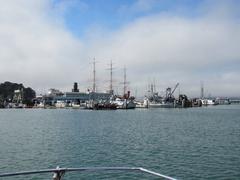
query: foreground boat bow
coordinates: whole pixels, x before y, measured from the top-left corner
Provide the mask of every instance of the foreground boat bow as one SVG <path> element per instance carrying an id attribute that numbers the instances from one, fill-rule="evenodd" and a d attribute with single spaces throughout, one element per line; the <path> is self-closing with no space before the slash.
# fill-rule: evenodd
<path id="1" fill-rule="evenodd" d="M 68 172 L 72 172 L 76 171 L 80 172 L 85 171 L 91 172 L 100 171 L 136 171 L 145 173 L 150 174 L 154 176 L 163 178 L 169 180 L 175 180 L 177 179 L 158 173 L 157 173 L 141 167 L 92 167 L 74 168 L 61 168 L 57 167 L 56 169 L 35 170 L 36 171 L 25 171 L 12 173 L 8 173 L 0 174 L 0 177 L 7 177 L 14 176 L 25 175 L 49 173 L 54 173 L 53 178 L 53 180 L 61 180 L 65 173 Z"/>

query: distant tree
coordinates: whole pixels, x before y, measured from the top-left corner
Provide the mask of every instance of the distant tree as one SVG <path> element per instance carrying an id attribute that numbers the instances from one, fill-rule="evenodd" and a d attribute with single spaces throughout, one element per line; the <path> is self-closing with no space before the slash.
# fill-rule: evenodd
<path id="1" fill-rule="evenodd" d="M 34 99 L 36 95 L 35 91 L 31 88 L 30 87 L 26 88 L 22 85 L 24 84 L 19 84 L 6 81 L 6 82 L 0 84 L 0 101 L 2 102 L 6 101 L 7 102 L 11 102 L 13 99 L 15 89 L 16 90 L 21 90 L 23 94 L 23 98 L 22 100 L 24 104 L 30 105 L 32 104 L 32 100 Z"/>
<path id="2" fill-rule="evenodd" d="M 23 91 L 23 103 L 28 105 L 32 105 L 33 102 L 32 101 L 36 96 L 36 94 L 34 90 L 29 87 L 28 88 L 24 88 Z"/>

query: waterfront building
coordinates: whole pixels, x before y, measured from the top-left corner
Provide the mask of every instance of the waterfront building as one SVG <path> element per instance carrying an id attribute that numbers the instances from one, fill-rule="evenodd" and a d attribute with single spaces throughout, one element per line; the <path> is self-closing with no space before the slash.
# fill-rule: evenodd
<path id="1" fill-rule="evenodd" d="M 53 97 L 54 102 L 55 101 L 59 100 L 64 101 L 78 101 L 83 102 L 91 100 L 102 100 L 106 101 L 110 99 L 111 95 L 110 93 L 98 92 L 86 92 L 88 93 L 80 92 L 66 92 L 61 96 L 57 96 Z"/>

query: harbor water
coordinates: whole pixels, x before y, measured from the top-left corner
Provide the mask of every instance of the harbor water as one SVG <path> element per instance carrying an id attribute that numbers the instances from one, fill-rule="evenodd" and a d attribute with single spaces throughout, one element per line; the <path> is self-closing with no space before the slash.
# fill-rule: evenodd
<path id="1" fill-rule="evenodd" d="M 97 111 L 73 109 L 4 109 L 0 110 L 0 173 L 53 168 L 57 166 L 64 167 L 90 167 L 113 166 L 142 167 L 179 179 L 193 180 L 194 179 L 215 179 L 219 180 L 228 179 L 234 180 L 240 179 L 240 105 L 220 105 L 218 106 L 182 109 L 143 109 L 127 110 L 105 111 Z M 156 177 L 135 172 L 80 172 L 70 172 L 65 174 L 64 179 L 153 179 Z M 52 179 L 52 174 L 24 176 L 2 178 L 7 180 L 14 179 L 22 180 L 29 179 Z"/>

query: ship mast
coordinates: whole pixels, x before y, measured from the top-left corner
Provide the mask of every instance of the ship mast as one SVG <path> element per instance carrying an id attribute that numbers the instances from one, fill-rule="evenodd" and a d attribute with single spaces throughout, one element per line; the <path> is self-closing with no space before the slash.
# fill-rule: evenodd
<path id="1" fill-rule="evenodd" d="M 126 75 L 126 67 L 124 67 L 124 79 L 123 86 L 124 84 L 123 91 L 123 95 L 127 94 L 126 93 L 127 88 Z"/>
<path id="2" fill-rule="evenodd" d="M 156 93 L 156 86 L 155 77 L 154 80 L 154 93 Z"/>
<path id="3" fill-rule="evenodd" d="M 96 92 L 96 71 L 95 67 L 96 63 L 95 58 L 93 60 L 93 92 Z"/>
<path id="4" fill-rule="evenodd" d="M 110 88 L 109 86 L 110 90 L 110 93 L 113 94 L 113 84 L 112 86 L 113 79 L 112 81 L 113 72 L 112 61 L 111 59 L 110 66 Z"/>
<path id="5" fill-rule="evenodd" d="M 204 85 L 202 81 L 201 82 L 201 97 L 199 98 L 203 99 L 204 97 Z"/>
<path id="6" fill-rule="evenodd" d="M 109 86 L 109 92 L 112 96 L 114 94 L 113 91 L 114 93 L 113 88 L 113 68 L 114 70 L 112 61 L 111 59 L 109 66 L 110 66 L 110 68 L 106 69 L 110 71 L 110 75 Z"/>

